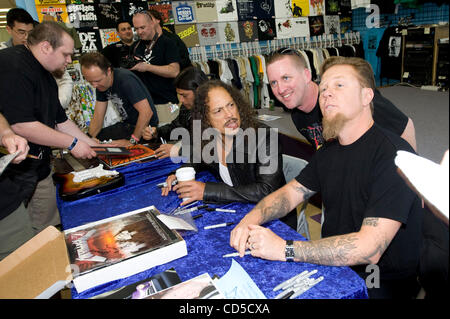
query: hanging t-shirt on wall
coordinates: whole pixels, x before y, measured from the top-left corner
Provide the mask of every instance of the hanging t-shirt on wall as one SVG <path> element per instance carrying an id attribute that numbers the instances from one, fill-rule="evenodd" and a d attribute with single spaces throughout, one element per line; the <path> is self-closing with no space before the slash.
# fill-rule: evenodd
<path id="1" fill-rule="evenodd" d="M 195 8 L 197 20 L 198 23 L 217 22 L 218 20 L 218 16 L 216 6 L 216 2 L 211 0 L 206 1 L 205 0 L 201 1 L 195 1 Z"/>
<path id="2" fill-rule="evenodd" d="M 195 23 L 196 21 L 195 11 L 194 6 L 194 1 L 175 1 L 177 2 L 172 2 L 174 19 L 175 20 L 175 24 L 188 23 Z"/>

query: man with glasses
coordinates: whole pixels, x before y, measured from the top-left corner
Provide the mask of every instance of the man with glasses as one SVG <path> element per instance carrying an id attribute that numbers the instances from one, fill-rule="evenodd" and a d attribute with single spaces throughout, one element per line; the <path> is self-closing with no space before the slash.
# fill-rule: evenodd
<path id="1" fill-rule="evenodd" d="M 180 72 L 180 57 L 175 42 L 163 34 L 158 32 L 159 21 L 152 16 L 148 11 L 139 11 L 133 17 L 133 25 L 140 39 L 133 44 L 132 52 L 135 65 L 129 68 L 137 74 L 145 84 L 155 103 L 159 119 L 162 123 L 171 122 L 176 116 L 176 114 L 171 114 L 169 103 L 177 103 L 178 101 L 173 80 Z"/>
<path id="2" fill-rule="evenodd" d="M 14 8 L 9 10 L 7 14 L 7 24 L 6 28 L 7 32 L 11 35 L 11 39 L 7 41 L 0 43 L 0 49 L 11 47 L 21 44 L 26 44 L 27 38 L 29 33 L 34 27 L 35 22 L 29 13 L 25 10 L 21 8 Z"/>
<path id="3" fill-rule="evenodd" d="M 286 107 L 292 110 L 291 117 L 297 129 L 308 141 L 316 150 L 325 142 L 322 133 L 322 114 L 318 103 L 319 97 L 319 93 L 318 84 L 312 81 L 311 73 L 307 66 L 305 59 L 301 53 L 293 49 L 286 48 L 273 52 L 267 62 L 267 73 L 272 91 L 278 100 Z M 379 90 L 375 89 L 373 102 L 374 106 L 374 112 L 373 117 L 376 123 L 382 127 L 390 130 L 403 138 L 416 150 L 415 130 L 412 120 L 405 115 L 394 105 L 387 99 L 382 96 Z"/>
<path id="4" fill-rule="evenodd" d="M 149 124 L 156 128 L 158 124 L 158 117 L 151 97 L 142 81 L 132 72 L 126 69 L 120 68 L 114 68 L 108 60 L 100 52 L 91 52 L 83 55 L 80 60 L 82 75 L 96 90 L 96 101 L 93 118 L 89 127 L 89 134 L 93 137 L 103 140 L 112 139 L 116 145 L 125 147 L 139 143 L 142 132 Z M 110 100 L 120 116 L 121 121 L 111 126 L 106 127 L 102 129 L 102 126 L 108 105 L 108 100 Z"/>

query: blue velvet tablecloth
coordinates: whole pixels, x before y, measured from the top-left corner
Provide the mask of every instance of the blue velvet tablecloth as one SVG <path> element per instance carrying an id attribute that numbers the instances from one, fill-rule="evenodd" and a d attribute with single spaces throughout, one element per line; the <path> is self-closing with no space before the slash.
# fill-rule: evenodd
<path id="1" fill-rule="evenodd" d="M 87 223 L 145 207 L 155 205 L 161 213 L 167 213 L 179 205 L 181 201 L 173 191 L 166 197 L 162 197 L 160 189 L 155 186 L 159 183 L 164 182 L 168 174 L 177 168 L 180 164 L 172 163 L 169 158 L 145 163 L 134 163 L 122 168 L 116 169 L 125 175 L 125 185 L 117 189 L 72 202 L 65 202 L 58 198 L 58 207 L 60 212 L 63 228 L 67 229 Z M 188 252 L 187 256 L 153 268 L 133 276 L 98 286 L 80 293 L 72 288 L 72 298 L 76 299 L 93 297 L 98 294 L 145 279 L 173 267 L 183 281 L 190 279 L 206 272 L 212 275 L 223 276 L 231 266 L 232 258 L 222 258 L 222 255 L 236 251 L 229 245 L 229 235 L 234 226 L 205 230 L 203 226 L 226 222 L 239 222 L 245 214 L 253 208 L 254 204 L 231 203 L 220 207 L 238 210 L 234 213 L 198 211 L 204 216 L 195 220 L 199 233 L 186 234 L 185 238 Z M 324 280 L 298 298 L 342 299 L 357 298 L 367 298 L 367 290 L 364 282 L 354 271 L 347 267 L 339 267 L 321 266 L 305 263 L 290 263 L 264 260 L 247 255 L 242 258 L 236 257 L 236 261 L 242 266 L 267 298 L 274 298 L 280 291 L 272 292 L 273 288 L 280 283 L 305 270 L 319 270 L 313 277 L 324 276 Z M 304 240 L 302 236 L 280 221 L 276 220 L 264 225 L 285 239 Z M 209 172 L 198 172 L 195 180 L 204 181 L 213 181 L 214 177 Z"/>

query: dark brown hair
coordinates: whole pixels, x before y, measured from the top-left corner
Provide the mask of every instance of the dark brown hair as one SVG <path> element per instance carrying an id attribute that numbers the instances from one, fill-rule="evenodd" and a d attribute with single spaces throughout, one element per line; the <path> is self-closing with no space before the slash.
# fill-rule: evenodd
<path id="1" fill-rule="evenodd" d="M 80 59 L 80 65 L 83 67 L 89 68 L 93 66 L 97 66 L 98 67 L 106 74 L 110 67 L 112 71 L 112 66 L 108 59 L 100 53 L 98 52 L 89 52 L 84 54 L 83 54 L 81 58 Z"/>

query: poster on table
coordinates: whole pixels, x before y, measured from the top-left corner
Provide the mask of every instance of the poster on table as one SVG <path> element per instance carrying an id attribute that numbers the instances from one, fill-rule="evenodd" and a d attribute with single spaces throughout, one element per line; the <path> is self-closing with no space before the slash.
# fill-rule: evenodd
<path id="1" fill-rule="evenodd" d="M 148 5 L 149 10 L 154 10 L 159 12 L 161 16 L 162 21 L 164 25 L 170 24 L 174 24 L 174 20 L 171 1 L 162 1 L 160 2 L 149 2 Z"/>
<path id="2" fill-rule="evenodd" d="M 122 5 L 119 3 L 97 3 L 95 6 L 95 11 L 98 19 L 97 23 L 99 28 L 116 28 L 117 24 L 122 18 Z"/>
<path id="3" fill-rule="evenodd" d="M 325 13 L 325 1 L 327 0 L 309 0 L 309 12 L 308 16 L 315 16 L 324 15 Z"/>
<path id="4" fill-rule="evenodd" d="M 256 20 L 248 20 L 246 21 L 238 21 L 239 37 L 241 42 L 247 42 L 258 41 L 258 37 L 257 22 Z"/>
<path id="5" fill-rule="evenodd" d="M 196 16 L 196 20 L 198 23 L 217 22 L 218 20 L 218 16 L 216 6 L 216 1 L 214 0 L 201 0 L 197 1 L 194 1 L 195 7 Z"/>
<path id="6" fill-rule="evenodd" d="M 218 27 L 218 23 L 198 23 L 197 26 L 199 41 L 200 45 L 203 46 L 208 46 L 215 45 L 219 42 Z"/>
<path id="7" fill-rule="evenodd" d="M 95 12 L 95 6 L 92 4 L 68 4 L 67 7 L 68 18 L 73 27 L 77 29 L 80 28 L 92 28 L 97 26 L 97 16 Z"/>
<path id="8" fill-rule="evenodd" d="M 188 47 L 194 47 L 199 45 L 200 44 L 198 35 L 197 26 L 196 24 L 178 24 L 176 25 L 175 26 L 175 32 L 185 44 Z"/>
<path id="9" fill-rule="evenodd" d="M 175 24 L 188 23 L 195 23 L 196 21 L 195 6 L 194 1 L 174 1 L 176 2 L 172 2 L 173 12 L 173 13 Z"/>
<path id="10" fill-rule="evenodd" d="M 325 34 L 339 34 L 340 32 L 340 23 L 339 16 L 337 15 L 333 15 L 327 16 L 328 15 L 324 16 L 324 20 Z"/>
<path id="11" fill-rule="evenodd" d="M 219 42 L 222 43 L 235 43 L 240 42 L 239 34 L 239 30 L 237 21 L 230 21 L 226 22 L 218 22 Z"/>
<path id="12" fill-rule="evenodd" d="M 216 3 L 216 7 L 218 16 L 218 20 L 219 22 L 232 21 L 238 21 L 238 14 L 237 9 L 236 0 L 217 0 Z"/>

